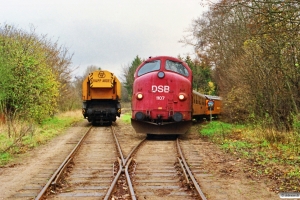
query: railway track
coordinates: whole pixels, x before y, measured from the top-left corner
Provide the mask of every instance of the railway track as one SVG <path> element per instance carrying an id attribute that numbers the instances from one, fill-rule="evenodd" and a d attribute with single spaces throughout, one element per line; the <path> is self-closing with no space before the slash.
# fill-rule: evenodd
<path id="1" fill-rule="evenodd" d="M 171 139 L 161 139 L 157 140 L 147 140 L 134 156 L 135 164 L 132 168 L 131 172 L 131 176 L 134 183 L 133 188 L 138 199 L 177 199 L 206 199 L 199 186 L 189 169 L 183 157 L 180 147 L 179 140 Z"/>
<path id="2" fill-rule="evenodd" d="M 41 192 L 37 194 L 33 194 L 36 200 L 41 199 L 143 199 L 206 199 L 193 175 L 185 161 L 184 155 L 180 149 L 180 141 L 173 138 L 145 139 L 144 135 L 127 136 L 121 132 L 115 133 L 114 127 L 91 127 L 81 139 L 71 153 L 67 156 L 62 164 L 52 161 L 58 166 L 56 170 L 49 163 L 51 170 L 47 169 L 44 170 L 49 180 L 44 187 L 39 186 L 34 189 Z M 34 199 L 29 195 L 19 195 L 19 199 Z M 49 170 L 54 174 L 49 179 Z M 184 146 L 188 146 L 188 141 L 184 141 Z M 196 166 L 196 161 L 191 165 Z M 40 182 L 41 185 L 45 180 Z M 39 174 L 43 177 L 43 173 Z M 193 170 L 198 170 L 194 167 Z"/>
<path id="3" fill-rule="evenodd" d="M 91 127 L 81 139 L 72 151 L 66 158 L 36 197 L 35 199 L 78 199 L 109 199 L 114 191 L 118 196 L 121 194 L 119 191 L 124 188 L 123 182 L 128 182 L 125 176 L 122 176 L 126 163 L 129 167 L 131 152 L 128 153 L 129 157 L 125 158 L 117 137 L 120 137 L 120 141 L 129 141 L 120 134 L 116 134 L 112 126 L 108 127 Z M 128 151 L 142 141 L 146 137 L 137 137 L 135 141 L 131 142 L 131 145 L 126 145 L 125 151 Z M 129 190 L 124 191 L 121 193 L 126 197 L 134 196 L 131 195 Z"/>
<path id="4" fill-rule="evenodd" d="M 59 167 L 64 159 L 65 159 L 72 150 L 84 133 L 88 131 L 89 127 L 80 127 L 81 131 L 77 131 L 78 127 L 70 127 L 67 134 L 71 134 L 73 135 L 72 139 L 69 140 L 69 142 L 62 144 L 64 145 L 64 149 L 59 151 L 57 149 L 53 148 L 53 157 L 55 157 L 55 160 L 52 159 L 52 157 L 46 157 L 44 161 L 48 163 L 46 167 L 43 165 L 39 163 L 35 164 L 38 166 L 37 169 L 37 175 L 33 178 L 32 178 L 30 183 L 25 186 L 15 194 L 8 198 L 11 199 L 18 200 L 29 199 L 33 199 L 36 197 L 47 182 Z M 29 172 L 27 173 L 31 173 L 33 172 Z"/>
<path id="5" fill-rule="evenodd" d="M 70 164 L 67 169 L 66 178 L 61 181 L 61 187 L 56 190 L 55 194 L 48 196 L 48 200 L 52 197 L 62 199 L 70 199 L 70 197 L 77 198 L 104 197 L 114 175 L 114 164 L 118 155 L 118 154 L 114 145 L 114 139 L 111 132 L 111 127 L 93 127 L 82 143 L 81 146 L 76 155 Z"/>

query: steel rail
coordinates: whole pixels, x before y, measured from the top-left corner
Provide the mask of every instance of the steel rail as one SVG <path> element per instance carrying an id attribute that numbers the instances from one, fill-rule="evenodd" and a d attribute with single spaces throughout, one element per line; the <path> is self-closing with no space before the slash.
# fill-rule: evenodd
<path id="1" fill-rule="evenodd" d="M 125 162 L 123 154 L 119 143 L 114 130 L 112 126 L 111 127 L 112 133 L 114 137 L 116 145 L 117 145 L 117 148 L 120 155 L 122 162 L 123 167 L 125 164 Z"/>
<path id="2" fill-rule="evenodd" d="M 202 199 L 203 200 L 207 200 L 204 194 L 200 188 L 200 187 L 197 182 L 188 166 L 181 150 L 179 140 L 177 137 L 177 148 L 180 155 L 182 161 L 184 165 L 185 169 L 188 173 L 190 178 L 191 178 L 192 181 L 194 186 L 195 186 L 196 190 Z"/>
<path id="3" fill-rule="evenodd" d="M 126 164 L 128 161 L 132 156 L 132 155 L 136 150 L 138 148 L 146 141 L 146 138 L 144 139 L 135 147 L 134 147 L 128 155 L 127 158 L 126 158 L 124 163 L 123 164 L 123 165 L 127 165 Z"/>
<path id="4" fill-rule="evenodd" d="M 134 147 L 128 155 L 123 164 L 123 168 L 125 165 L 125 173 L 127 184 L 129 188 L 131 197 L 132 200 L 136 200 L 136 197 L 133 187 L 130 177 L 128 170 L 128 168 L 132 160 L 132 155 L 146 140 L 146 138 L 142 140 L 139 144 Z"/>
<path id="5" fill-rule="evenodd" d="M 122 172 L 126 172 L 125 173 L 127 184 L 130 190 L 130 193 L 132 200 L 136 200 L 136 198 L 130 178 L 128 171 L 128 166 L 130 165 L 131 159 L 131 155 L 135 152 L 137 148 L 141 146 L 141 145 L 146 139 L 146 138 L 143 140 L 134 148 L 132 150 L 128 155 L 126 159 L 124 159 L 120 144 L 119 143 L 114 130 L 113 127 L 111 127 L 112 133 L 114 137 L 116 145 L 117 145 L 117 149 L 121 158 L 117 158 L 120 159 L 122 161 L 119 167 L 119 171 L 117 175 L 115 176 L 111 185 L 106 194 L 104 199 L 107 200 L 108 200 L 112 193 L 114 188 L 115 188 L 117 181 L 119 178 Z"/>
<path id="6" fill-rule="evenodd" d="M 183 160 L 178 157 L 178 161 L 184 174 L 187 184 L 189 184 L 189 182 L 190 182 L 186 171 L 183 165 L 182 161 Z"/>
<path id="7" fill-rule="evenodd" d="M 104 200 L 109 200 L 110 197 L 112 192 L 113 192 L 113 188 L 114 189 L 117 182 L 123 170 L 122 165 L 121 159 L 118 157 L 119 166 L 119 170 L 112 183 L 105 196 Z"/>
<path id="8" fill-rule="evenodd" d="M 112 126 L 111 125 L 111 130 L 115 140 L 114 139 L 117 149 L 117 150 L 121 158 L 117 158 L 119 162 L 119 170 L 117 174 L 114 178 L 107 192 L 106 193 L 104 200 L 108 200 L 112 193 L 116 185 L 117 181 L 119 178 L 123 170 L 124 171 L 123 167 L 124 165 L 124 157 L 119 143 L 114 130 Z"/>
<path id="9" fill-rule="evenodd" d="M 62 175 L 65 168 L 68 164 L 73 158 L 80 146 L 81 146 L 82 142 L 91 130 L 92 126 L 90 126 L 90 127 L 77 144 L 72 151 L 66 158 L 60 166 L 55 172 L 42 189 L 35 199 L 36 200 L 40 200 L 46 192 L 48 188 L 52 185 L 56 186 L 57 182 L 58 181 L 60 176 Z"/>
<path id="10" fill-rule="evenodd" d="M 125 173 L 127 182 L 130 192 L 131 198 L 132 200 L 136 200 L 136 197 L 132 184 L 128 170 L 128 168 L 132 160 L 132 158 L 130 158 L 126 165 L 125 169 Z"/>

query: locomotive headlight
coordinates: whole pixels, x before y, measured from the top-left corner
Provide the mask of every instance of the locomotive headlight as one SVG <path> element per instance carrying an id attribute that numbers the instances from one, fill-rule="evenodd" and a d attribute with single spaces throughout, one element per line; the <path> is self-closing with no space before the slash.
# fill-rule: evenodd
<path id="1" fill-rule="evenodd" d="M 142 93 L 138 93 L 136 96 L 137 99 L 140 100 L 143 98 L 143 94 Z"/>
<path id="2" fill-rule="evenodd" d="M 163 71 L 159 71 L 161 72 L 157 72 L 159 73 L 157 74 L 160 79 L 161 77 L 161 79 L 165 77 L 165 73 Z"/>
<path id="3" fill-rule="evenodd" d="M 186 98 L 185 94 L 179 94 L 178 99 L 179 97 L 179 100 L 183 101 L 183 100 L 187 99 Z"/>

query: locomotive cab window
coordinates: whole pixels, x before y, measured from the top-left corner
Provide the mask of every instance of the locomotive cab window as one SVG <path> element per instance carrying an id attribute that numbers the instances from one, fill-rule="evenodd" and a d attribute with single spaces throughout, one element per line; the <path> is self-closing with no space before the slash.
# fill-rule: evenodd
<path id="1" fill-rule="evenodd" d="M 154 71 L 156 71 L 160 69 L 160 60 L 153 60 L 155 61 L 148 62 L 142 66 L 139 70 L 137 75 L 140 76 L 147 73 Z"/>
<path id="2" fill-rule="evenodd" d="M 166 61 L 166 67 L 165 65 L 166 70 L 174 71 L 175 72 L 187 77 L 189 76 L 189 72 L 188 71 L 184 65 L 182 63 L 169 60 Z"/>

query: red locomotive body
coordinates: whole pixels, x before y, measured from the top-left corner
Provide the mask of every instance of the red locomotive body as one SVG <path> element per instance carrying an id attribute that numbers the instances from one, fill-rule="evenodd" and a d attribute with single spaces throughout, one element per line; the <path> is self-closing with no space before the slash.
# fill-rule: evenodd
<path id="1" fill-rule="evenodd" d="M 165 56 L 160 56 L 147 59 L 137 69 L 134 76 L 132 103 L 132 117 L 131 122 L 134 128 L 137 133 L 158 134 L 183 134 L 188 130 L 192 123 L 192 72 L 186 63 L 176 58 Z"/>

